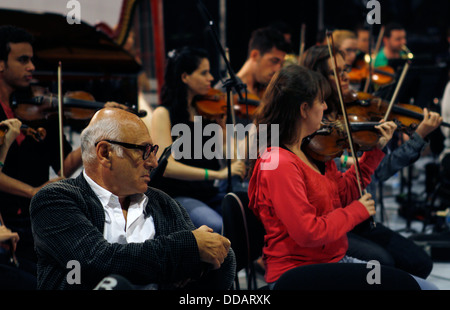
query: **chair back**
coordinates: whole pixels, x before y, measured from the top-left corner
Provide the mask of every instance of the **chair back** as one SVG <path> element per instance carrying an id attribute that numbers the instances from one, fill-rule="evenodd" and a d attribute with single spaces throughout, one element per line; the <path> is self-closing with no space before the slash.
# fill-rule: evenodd
<path id="1" fill-rule="evenodd" d="M 231 245 L 236 257 L 236 270 L 239 271 L 244 268 L 253 270 L 252 265 L 254 261 L 261 256 L 264 243 L 265 230 L 262 224 L 253 212 L 248 207 L 249 200 L 246 192 L 231 192 L 226 195 L 223 200 L 222 205 L 223 231 L 223 235 L 231 241 Z"/>

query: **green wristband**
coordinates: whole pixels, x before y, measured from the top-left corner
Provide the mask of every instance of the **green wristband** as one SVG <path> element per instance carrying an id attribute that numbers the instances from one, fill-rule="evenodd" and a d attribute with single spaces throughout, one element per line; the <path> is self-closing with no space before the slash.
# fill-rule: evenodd
<path id="1" fill-rule="evenodd" d="M 341 166 L 343 169 L 346 168 L 347 161 L 348 159 L 348 155 L 345 155 L 344 158 L 344 160 Z"/>
<path id="2" fill-rule="evenodd" d="M 208 175 L 208 169 L 205 169 L 205 180 L 208 180 L 209 176 Z"/>

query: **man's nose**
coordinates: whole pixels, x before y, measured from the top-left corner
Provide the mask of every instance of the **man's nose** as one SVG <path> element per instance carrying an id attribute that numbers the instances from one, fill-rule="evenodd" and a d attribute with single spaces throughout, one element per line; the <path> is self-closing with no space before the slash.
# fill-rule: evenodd
<path id="1" fill-rule="evenodd" d="M 35 66 L 33 62 L 31 61 L 30 61 L 28 66 L 27 69 L 28 71 L 33 72 L 35 71 Z"/>
<path id="2" fill-rule="evenodd" d="M 158 162 L 155 155 L 151 154 L 145 161 L 144 164 L 146 168 L 146 169 L 155 168 L 158 166 Z"/>

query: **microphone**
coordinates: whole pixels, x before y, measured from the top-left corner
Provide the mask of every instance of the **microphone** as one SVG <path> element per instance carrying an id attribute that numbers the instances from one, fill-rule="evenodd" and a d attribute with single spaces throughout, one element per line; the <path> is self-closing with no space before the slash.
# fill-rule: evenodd
<path id="1" fill-rule="evenodd" d="M 409 59 L 413 59 L 414 57 L 413 53 L 411 53 L 411 52 L 406 45 L 403 45 L 402 48 L 403 51 L 407 53 L 407 58 Z"/>
<path id="2" fill-rule="evenodd" d="M 94 290 L 134 290 L 136 289 L 127 279 L 122 276 L 116 274 L 112 274 L 102 279 L 102 281 L 98 283 Z"/>
<path id="3" fill-rule="evenodd" d="M 150 182 L 147 184 L 150 186 L 154 186 L 154 184 L 157 184 L 160 179 L 163 175 L 168 163 L 168 158 L 171 154 L 172 147 L 179 141 L 180 141 L 181 135 L 172 143 L 172 144 L 165 148 L 165 149 L 160 157 L 158 161 L 158 166 L 151 171 L 150 176 Z"/>

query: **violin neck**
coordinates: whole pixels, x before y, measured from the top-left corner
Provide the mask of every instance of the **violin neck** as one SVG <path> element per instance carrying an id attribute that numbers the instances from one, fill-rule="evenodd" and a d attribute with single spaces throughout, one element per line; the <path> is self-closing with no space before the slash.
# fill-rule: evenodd
<path id="1" fill-rule="evenodd" d="M 255 107 L 259 106 L 260 102 L 256 100 L 250 99 L 246 98 L 248 99 L 241 99 L 243 100 L 239 99 L 238 102 L 241 104 L 248 104 L 250 106 L 257 106 Z"/>
<path id="2" fill-rule="evenodd" d="M 377 73 L 382 74 L 388 76 L 392 78 L 395 78 L 395 74 L 388 72 L 385 71 L 380 69 L 375 68 L 373 69 L 374 73 Z"/>
<path id="3" fill-rule="evenodd" d="M 100 109 L 104 107 L 105 103 L 98 102 L 73 98 L 63 98 L 63 105 L 66 107 L 78 108 L 93 109 Z"/>
<path id="4" fill-rule="evenodd" d="M 421 122 L 423 119 L 423 114 L 410 110 L 404 108 L 399 106 L 393 105 L 392 110 L 393 113 L 397 113 L 405 116 L 420 120 Z M 446 122 L 442 122 L 441 125 L 441 126 L 450 127 L 450 124 Z"/>
<path id="5" fill-rule="evenodd" d="M 352 131 L 354 132 L 361 131 L 373 131 L 377 132 L 377 129 L 374 127 L 380 124 L 377 122 L 350 122 L 350 126 Z"/>
<path id="6" fill-rule="evenodd" d="M 95 109 L 100 109 L 104 107 L 105 103 L 91 101 L 73 98 L 63 98 L 63 105 L 66 107 L 76 108 Z M 35 104 L 40 105 L 44 103 L 46 99 L 44 96 L 38 96 L 31 99 L 31 102 Z M 53 107 L 57 107 L 58 101 L 58 97 L 54 96 L 56 97 L 52 97 L 52 101 L 51 104 Z"/>

